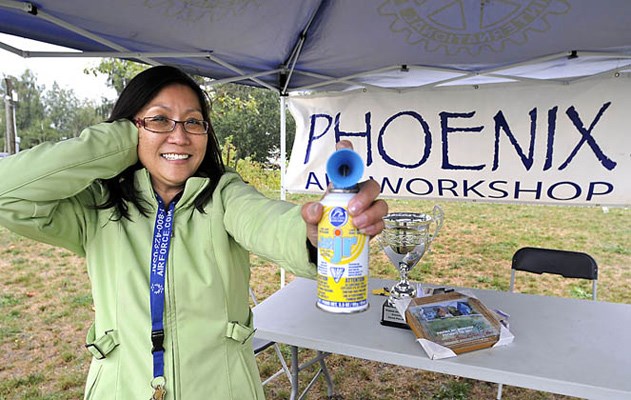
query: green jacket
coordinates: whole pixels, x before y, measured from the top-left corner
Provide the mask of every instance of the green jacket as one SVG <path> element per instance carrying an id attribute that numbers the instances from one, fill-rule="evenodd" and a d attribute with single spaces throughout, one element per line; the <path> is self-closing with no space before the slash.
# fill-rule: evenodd
<path id="1" fill-rule="evenodd" d="M 86 258 L 95 309 L 95 320 L 87 341 L 98 341 L 90 349 L 94 354 L 107 353 L 101 361 L 93 358 L 88 375 L 85 399 L 150 399 L 152 370 L 149 276 L 153 227 L 157 205 L 147 170 L 136 171 L 135 184 L 153 211 L 147 219 L 130 206 L 132 220 L 111 221 L 112 209 L 96 210 L 91 206 L 102 202 L 106 194 L 104 186 L 94 180 L 114 177 L 137 161 L 137 128 L 128 121 L 100 124 L 84 130 L 80 137 L 57 143 L 46 143 L 0 161 L 0 224 L 26 237 L 68 249 Z M 195 400 L 200 399 L 237 400 L 260 399 L 264 397 L 251 345 L 252 318 L 248 303 L 249 267 L 249 250 L 301 276 L 315 277 L 315 266 L 310 263 L 306 246 L 306 226 L 300 215 L 300 208 L 289 203 L 268 199 L 246 184 L 235 173 L 227 172 L 222 177 L 203 214 L 193 207 L 193 199 L 208 183 L 208 179 L 194 177 L 189 179 L 175 210 L 172 241 L 167 265 L 164 320 L 165 328 L 165 368 L 167 399 Z"/>

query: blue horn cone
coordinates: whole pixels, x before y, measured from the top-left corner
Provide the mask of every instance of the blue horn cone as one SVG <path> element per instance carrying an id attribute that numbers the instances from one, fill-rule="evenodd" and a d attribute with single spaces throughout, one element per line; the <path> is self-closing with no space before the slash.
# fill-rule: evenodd
<path id="1" fill-rule="evenodd" d="M 334 188 L 341 189 L 351 188 L 357 184 L 363 175 L 364 167 L 363 159 L 354 151 L 350 149 L 340 149 L 333 153 L 329 158 L 326 165 L 326 171 L 329 178 L 332 183 Z"/>

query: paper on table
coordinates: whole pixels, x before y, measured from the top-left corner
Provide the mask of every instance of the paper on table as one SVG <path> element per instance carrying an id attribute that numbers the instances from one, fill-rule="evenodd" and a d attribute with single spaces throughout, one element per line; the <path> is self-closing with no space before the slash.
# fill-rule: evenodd
<path id="1" fill-rule="evenodd" d="M 429 358 L 433 360 L 447 358 L 456 356 L 456 354 L 450 349 L 424 338 L 418 338 L 417 341 L 425 351 Z"/>
<path id="2" fill-rule="evenodd" d="M 405 320 L 405 311 L 407 310 L 408 306 L 412 299 L 410 298 L 401 298 L 403 299 L 398 299 L 394 301 L 395 305 L 395 307 L 403 319 Z"/>
<path id="3" fill-rule="evenodd" d="M 514 338 L 514 336 L 510 330 L 502 324 L 500 324 L 500 337 L 497 343 L 496 343 L 491 347 L 496 347 L 506 345 L 513 342 Z"/>

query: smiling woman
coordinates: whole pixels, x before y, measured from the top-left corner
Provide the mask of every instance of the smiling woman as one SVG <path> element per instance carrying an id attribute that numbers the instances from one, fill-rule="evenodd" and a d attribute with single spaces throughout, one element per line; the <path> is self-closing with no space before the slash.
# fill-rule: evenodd
<path id="1" fill-rule="evenodd" d="M 250 274 L 249 251 L 272 260 L 296 275 L 313 277 L 317 274 L 314 259 L 317 225 L 323 213 L 320 203 L 309 202 L 301 206 L 265 197 L 224 166 L 209 116 L 208 98 L 194 80 L 176 67 L 160 66 L 146 69 L 129 82 L 116 103 L 108 121 L 85 129 L 78 138 L 44 144 L 0 160 L 0 224 L 22 235 L 66 249 L 85 257 L 92 287 L 95 315 L 85 344 L 93 356 L 87 380 L 85 399 L 140 398 L 248 400 L 264 398 L 251 343 L 254 331 L 248 291 Z M 358 228 L 370 235 L 379 234 L 388 205 L 376 199 L 380 187 L 373 181 L 361 183 L 361 190 L 349 203 Z"/>
<path id="2" fill-rule="evenodd" d="M 184 85 L 175 84 L 166 87 L 142 110 L 138 114 L 136 121 L 144 121 L 139 127 L 139 140 L 138 149 L 139 161 L 147 168 L 151 175 L 152 184 L 156 193 L 168 204 L 182 190 L 187 179 L 197 171 L 204 158 L 208 141 L 208 122 L 204 121 L 200 105 L 195 93 L 189 87 Z"/>

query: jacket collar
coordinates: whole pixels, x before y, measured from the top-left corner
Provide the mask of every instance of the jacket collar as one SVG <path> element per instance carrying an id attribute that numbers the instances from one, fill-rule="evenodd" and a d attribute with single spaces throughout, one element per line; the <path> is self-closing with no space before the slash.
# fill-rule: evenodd
<path id="1" fill-rule="evenodd" d="M 194 203 L 194 201 L 197 196 L 209 183 L 209 178 L 196 177 L 192 177 L 187 180 L 181 198 L 177 201 L 176 209 L 191 207 Z M 149 202 L 154 209 L 157 208 L 158 205 L 151 182 L 150 174 L 145 167 L 135 172 L 135 183 L 141 197 L 145 200 Z"/>

